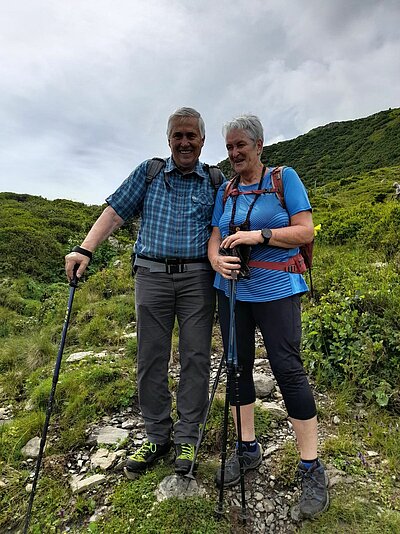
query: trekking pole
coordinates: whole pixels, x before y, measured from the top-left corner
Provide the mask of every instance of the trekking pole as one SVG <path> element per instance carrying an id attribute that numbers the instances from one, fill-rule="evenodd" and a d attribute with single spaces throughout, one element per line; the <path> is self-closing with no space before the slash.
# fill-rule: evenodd
<path id="1" fill-rule="evenodd" d="M 43 429 L 35 471 L 25 522 L 23 534 L 27 534 L 29 526 L 34 498 L 36 490 L 42 460 L 45 447 L 50 418 L 52 411 L 57 383 L 59 375 L 61 363 L 72 307 L 76 286 L 77 288 L 78 280 L 76 273 L 79 265 L 75 265 L 73 277 L 69 284 L 70 286 L 70 290 L 68 302 L 61 339 L 53 375 L 52 386 L 48 402 L 45 421 Z"/>
<path id="2" fill-rule="evenodd" d="M 247 517 L 246 511 L 243 460 L 243 450 L 239 395 L 239 382 L 240 372 L 238 364 L 236 337 L 235 312 L 237 277 L 232 276 L 229 301 L 230 307 L 230 316 L 228 346 L 227 361 L 227 381 L 225 401 L 222 445 L 221 456 L 221 478 L 218 507 L 216 513 L 219 518 L 223 515 L 223 503 L 224 487 L 225 469 L 227 450 L 229 403 L 230 391 L 232 387 L 233 378 L 235 378 L 235 392 L 236 418 L 238 438 L 238 455 L 240 471 L 241 501 L 241 518 L 244 525 Z"/>
<path id="3" fill-rule="evenodd" d="M 195 465 L 204 434 L 207 420 L 211 409 L 212 404 L 218 385 L 224 362 L 224 356 L 222 356 L 211 392 L 206 411 L 200 432 L 199 437 L 197 441 L 194 455 L 189 472 L 184 476 L 190 479 L 195 479 L 194 473 Z"/>

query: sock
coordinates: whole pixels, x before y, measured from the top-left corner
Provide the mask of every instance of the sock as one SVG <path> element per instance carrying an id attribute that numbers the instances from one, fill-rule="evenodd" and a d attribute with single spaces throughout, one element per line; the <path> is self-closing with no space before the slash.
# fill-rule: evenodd
<path id="1" fill-rule="evenodd" d="M 318 457 L 316 459 L 310 460 L 305 460 L 301 459 L 301 463 L 307 470 L 310 469 L 315 463 L 315 467 L 318 468 L 320 465 Z"/>
<path id="2" fill-rule="evenodd" d="M 242 441 L 243 448 L 248 452 L 254 453 L 257 451 L 258 443 L 256 439 L 252 441 Z"/>

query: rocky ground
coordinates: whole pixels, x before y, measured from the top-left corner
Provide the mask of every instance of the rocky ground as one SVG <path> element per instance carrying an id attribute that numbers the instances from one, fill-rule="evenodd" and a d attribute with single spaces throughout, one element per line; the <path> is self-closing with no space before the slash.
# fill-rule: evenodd
<path id="1" fill-rule="evenodd" d="M 260 438 L 263 448 L 263 464 L 256 470 L 246 474 L 246 502 L 249 516 L 248 531 L 259 533 L 267 532 L 280 534 L 294 532 L 298 527 L 299 518 L 296 506 L 299 492 L 298 486 L 294 483 L 290 486 L 282 486 L 274 475 L 274 466 L 285 443 L 289 440 L 293 441 L 294 435 L 291 425 L 287 418 L 280 392 L 276 390 L 276 385 L 265 357 L 255 360 L 255 378 L 258 403 L 269 410 L 273 417 L 272 427 L 268 438 Z M 60 458 L 48 457 L 44 463 L 56 463 L 61 477 L 68 477 L 73 493 L 89 492 L 93 495 L 98 507 L 89 521 L 94 521 L 107 511 L 107 496 L 124 475 L 123 468 L 127 454 L 145 441 L 144 427 L 137 407 L 132 407 L 123 412 L 106 417 L 94 427 L 87 429 L 88 438 L 85 448 Z M 184 497 L 192 494 L 209 495 L 209 490 L 198 480 L 189 485 L 188 479 L 172 475 L 161 483 L 157 493 L 157 499 L 161 500 L 170 496 Z M 224 498 L 225 510 L 233 516 L 240 514 L 240 487 L 226 489 Z M 23 452 L 26 458 L 25 465 L 33 474 L 40 441 L 38 437 L 28 443 Z M 67 361 L 71 365 L 83 358 L 104 357 L 104 354 L 80 353 L 69 356 Z M 345 475 L 328 465 L 328 472 L 332 483 L 345 480 Z M 211 385 L 215 378 L 221 355 L 215 353 L 212 357 Z M 10 406 L 0 411 L 0 417 L 6 419 L 11 416 Z M 171 376 L 178 376 L 179 370 L 177 364 L 171 361 Z M 262 348 L 262 340 L 258 335 L 257 345 Z M 323 403 L 328 400 L 321 396 L 318 401 Z M 98 474 L 92 475 L 94 469 Z M 27 491 L 31 490 L 28 483 Z"/>

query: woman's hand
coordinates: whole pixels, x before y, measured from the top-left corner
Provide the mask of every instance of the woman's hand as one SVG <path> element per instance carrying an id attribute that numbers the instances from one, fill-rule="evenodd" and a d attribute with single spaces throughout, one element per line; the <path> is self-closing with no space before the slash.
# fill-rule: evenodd
<path id="1" fill-rule="evenodd" d="M 239 231 L 223 239 L 221 243 L 221 248 L 232 248 L 242 244 L 245 245 L 255 245 L 260 244 L 264 242 L 264 238 L 262 237 L 261 230 L 255 230 L 251 231 Z"/>

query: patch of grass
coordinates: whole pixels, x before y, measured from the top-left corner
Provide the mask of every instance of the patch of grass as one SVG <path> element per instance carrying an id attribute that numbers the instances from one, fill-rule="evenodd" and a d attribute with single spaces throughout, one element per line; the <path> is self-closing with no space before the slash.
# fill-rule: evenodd
<path id="1" fill-rule="evenodd" d="M 42 534 L 45 532 L 56 532 L 65 524 L 64 511 L 68 504 L 71 492 L 62 479 L 43 476 L 39 480 L 33 505 L 29 532 L 32 534 Z M 23 477 L 26 473 L 21 474 L 8 479 L 6 490 L 0 493 L 0 532 L 15 532 L 24 525 L 29 498 L 29 494 L 25 491 L 25 486 L 27 482 Z"/>
<path id="2" fill-rule="evenodd" d="M 216 521 L 214 515 L 215 503 L 214 499 L 196 498 L 190 498 L 182 500 L 172 499 L 155 504 L 154 491 L 156 487 L 166 475 L 171 474 L 171 467 L 164 465 L 158 465 L 154 470 L 146 473 L 137 480 L 128 482 L 124 481 L 118 486 L 110 499 L 111 507 L 107 516 L 91 525 L 88 529 L 93 533 L 100 534 L 123 534 L 127 533 L 146 534 L 224 534 L 229 532 L 228 524 L 224 521 Z"/>
<path id="3" fill-rule="evenodd" d="M 85 363 L 74 368 L 69 368 L 61 373 L 57 386 L 53 413 L 57 418 L 57 423 L 59 427 L 59 439 L 57 443 L 57 450 L 66 450 L 70 447 L 74 447 L 84 443 L 86 425 L 90 422 L 97 420 L 101 415 L 129 406 L 136 391 L 134 367 L 127 370 L 121 361 L 114 363 L 105 361 L 99 364 Z M 34 405 L 42 410 L 46 409 L 53 379 L 49 377 L 41 382 L 33 388 L 31 398 Z"/>
<path id="4" fill-rule="evenodd" d="M 21 458 L 21 449 L 29 440 L 35 436 L 40 436 L 41 434 L 44 423 L 44 413 L 40 411 L 34 411 L 29 413 L 25 413 L 9 422 L 0 426 L 0 460 L 3 460 L 8 463 L 12 464 Z"/>
<path id="5" fill-rule="evenodd" d="M 365 437 L 364 438 L 368 446 L 380 453 L 387 461 L 389 467 L 395 476 L 400 476 L 400 417 L 387 413 L 382 410 L 375 409 L 370 412 L 367 419 L 363 421 L 362 426 L 364 430 Z"/>
<path id="6" fill-rule="evenodd" d="M 354 489 L 347 487 L 339 492 L 336 492 L 331 501 L 329 510 L 313 521 L 304 523 L 298 532 L 301 534 L 337 534 L 394 534 L 400 531 L 400 512 L 382 507 L 380 502 L 371 499 L 371 495 L 368 491 L 360 492 L 360 488 Z"/>
<path id="7" fill-rule="evenodd" d="M 322 446 L 322 455 L 330 460 L 335 467 L 349 474 L 355 474 L 366 475 L 366 470 L 363 464 L 360 447 L 351 437 L 343 433 L 342 433 L 337 436 L 330 437 L 325 440 Z"/>
<path id="8" fill-rule="evenodd" d="M 292 485 L 295 480 L 297 472 L 297 468 L 299 460 L 299 453 L 295 441 L 287 441 L 277 456 L 273 467 L 275 476 L 279 482 L 286 486 Z"/>

